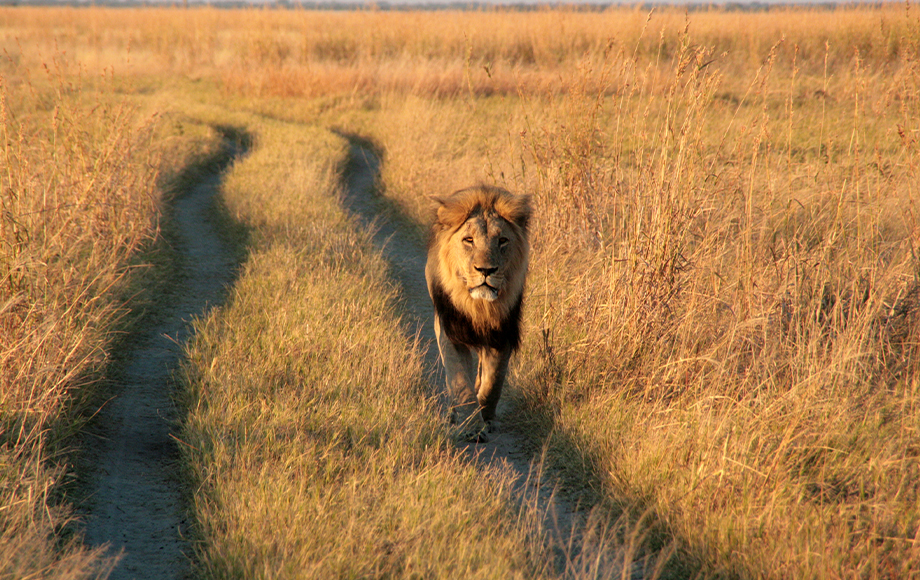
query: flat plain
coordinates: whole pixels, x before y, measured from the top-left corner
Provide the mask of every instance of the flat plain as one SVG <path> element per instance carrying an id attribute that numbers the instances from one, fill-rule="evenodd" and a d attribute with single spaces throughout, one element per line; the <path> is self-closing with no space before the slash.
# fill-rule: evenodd
<path id="1" fill-rule="evenodd" d="M 168 386 L 179 417 L 169 427 L 177 449 L 190 576 L 206 578 L 910 578 L 920 566 L 920 10 L 905 4 L 742 10 L 655 8 L 436 11 L 7 7 L 0 13 L 0 577 L 103 578 L 115 564 L 108 553 L 83 544 L 84 508 L 92 471 L 85 450 L 100 432 L 98 411 L 113 394 L 124 337 L 152 325 L 182 261 L 172 247 L 176 201 L 232 135 L 246 136 L 247 152 L 224 171 L 213 217 L 241 262 L 225 302 L 198 317 Z M 477 461 L 452 438 L 437 404 L 438 378 L 425 363 L 426 343 L 388 260 L 367 225 L 344 206 L 355 138 L 376 151 L 380 213 L 423 246 L 433 196 L 483 181 L 534 195 L 536 214 L 522 349 L 515 360 L 500 421 L 542 478 L 582 514 L 570 540 L 548 528 L 542 496 L 522 491 L 509 464 Z"/>

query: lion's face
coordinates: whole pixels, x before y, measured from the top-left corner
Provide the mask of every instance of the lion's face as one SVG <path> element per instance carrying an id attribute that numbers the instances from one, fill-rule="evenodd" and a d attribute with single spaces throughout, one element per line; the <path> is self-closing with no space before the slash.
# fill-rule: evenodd
<path id="1" fill-rule="evenodd" d="M 512 313 L 519 310 L 523 292 L 529 257 L 528 228 L 531 214 L 530 199 L 527 195 L 515 195 L 496 187 L 480 186 L 456 192 L 446 198 L 435 198 L 439 205 L 430 241 L 426 277 L 432 298 L 441 292 L 448 297 L 454 308 L 461 312 L 478 328 L 501 328 Z"/>
<path id="2" fill-rule="evenodd" d="M 508 278 L 508 258 L 513 248 L 515 235 L 509 223 L 493 212 L 472 215 L 451 237 L 450 244 L 457 276 L 464 281 L 471 298 L 490 302 L 496 300 L 505 289 Z"/>

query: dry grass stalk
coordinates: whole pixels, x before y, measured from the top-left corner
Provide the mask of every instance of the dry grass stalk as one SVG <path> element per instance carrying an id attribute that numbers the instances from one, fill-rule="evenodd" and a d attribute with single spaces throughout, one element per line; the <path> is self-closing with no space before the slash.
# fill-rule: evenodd
<path id="1" fill-rule="evenodd" d="M 917 563 L 918 392 L 917 275 L 920 26 L 909 4 L 832 10 L 772 9 L 763 13 L 642 11 L 504 13 L 350 13 L 192 10 L 0 9 L 0 19 L 32 50 L 16 53 L 22 64 L 57 45 L 91 63 L 120 68 L 140 90 L 166 75 L 200 78 L 220 86 L 228 103 L 292 121 L 350 126 L 386 145 L 385 191 L 416 221 L 425 221 L 424 193 L 444 193 L 481 176 L 536 193 L 540 208 L 529 309 L 531 336 L 517 375 L 522 424 L 547 446 L 549 461 L 569 468 L 569 484 L 587 488 L 616 524 L 598 524 L 596 544 L 632 538 L 636 550 L 671 560 L 664 572 L 677 576 L 908 577 Z M 385 415 L 347 377 L 325 384 L 331 412 L 368 413 L 381 421 L 366 438 L 344 422 L 310 409 L 304 426 L 265 402 L 274 388 L 295 407 L 306 367 L 277 347 L 292 340 L 312 362 L 339 355 L 326 334 L 296 335 L 317 308 L 263 320 L 268 341 L 202 342 L 202 382 L 216 397 L 230 384 L 242 397 L 223 406 L 269 427 L 211 437 L 203 427 L 198 468 L 209 485 L 233 470 L 234 442 L 251 436 L 259 445 L 239 463 L 248 468 L 296 443 L 306 450 L 296 473 L 354 482 L 354 490 L 384 490 L 390 506 L 408 505 L 394 471 L 372 481 L 344 466 L 355 448 L 366 466 L 390 465 L 374 443 L 383 432 L 423 466 L 429 459 L 412 438 L 436 431 L 423 415 L 399 416 L 416 434 L 400 433 Z M 242 533 L 202 547 L 205 569 L 254 572 L 280 554 L 311 554 L 303 536 L 269 538 L 252 560 L 245 529 L 260 528 L 275 507 L 310 490 L 267 473 L 230 478 L 230 497 L 216 486 L 200 507 L 204 529 L 233 513 Z M 311 283 L 310 300 L 335 294 L 289 253 L 314 243 L 302 224 L 275 222 L 304 203 L 297 196 L 267 199 L 256 209 L 240 195 L 239 215 L 250 215 L 267 241 L 258 274 L 279 277 L 276 290 Z M 356 524 L 346 529 L 349 543 L 367 559 L 309 559 L 317 572 L 421 574 L 434 559 L 455 572 L 464 565 L 448 556 L 426 560 L 411 536 L 396 547 L 375 543 L 410 511 L 373 512 L 371 532 Z M 336 220 L 316 226 L 323 273 L 346 277 L 347 264 L 378 271 Z M 323 498 L 370 507 L 374 497 L 331 486 Z M 272 354 L 261 374 L 244 364 L 255 345 Z M 213 498 L 254 498 L 264 510 L 248 521 L 246 509 Z M 424 474 L 463 481 L 463 468 L 447 462 Z M 534 553 L 501 561 L 513 571 L 529 570 Z M 24 230 L 7 223 L 3 230 L 9 255 Z M 7 159 L 28 144 L 7 129 Z M 590 560 L 571 563 L 572 575 L 593 574 Z M 405 343 L 386 350 L 386 356 L 405 363 Z M 214 324 L 234 332 L 234 312 Z M 368 381 L 405 381 L 405 375 L 373 376 Z M 377 312 L 356 296 L 354 312 Z M 214 352 L 236 361 L 209 366 Z M 3 312 L 31 313 L 15 300 Z M 36 344 L 60 341 L 55 328 Z M 54 381 L 28 401 L 54 393 Z M 362 346 L 366 337 L 339 335 Z"/>
<path id="2" fill-rule="evenodd" d="M 69 477 L 63 447 L 85 419 L 80 416 L 97 387 L 114 327 L 123 313 L 121 303 L 131 260 L 156 233 L 155 158 L 150 148 L 149 128 L 137 129 L 137 112 L 125 105 L 112 105 L 104 95 L 100 104 L 90 106 L 80 100 L 81 85 L 62 58 L 47 65 L 47 77 L 33 83 L 14 74 L 0 76 L 0 282 L 0 466 L 0 576 L 25 577 L 37 573 L 57 578 L 79 578 L 104 572 L 107 564 L 97 552 L 84 549 L 72 539 L 56 545 L 54 535 L 63 533 L 71 520 L 68 506 L 61 503 L 62 485 Z"/>

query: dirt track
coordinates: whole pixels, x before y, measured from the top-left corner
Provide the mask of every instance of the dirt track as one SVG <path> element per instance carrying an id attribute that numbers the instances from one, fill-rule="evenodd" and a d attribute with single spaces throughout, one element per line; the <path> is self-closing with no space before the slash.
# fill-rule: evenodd
<path id="1" fill-rule="evenodd" d="M 151 324 L 129 340 L 119 377 L 119 393 L 99 414 L 106 437 L 92 454 L 91 461 L 98 466 L 88 507 L 86 534 L 89 545 L 109 545 L 112 553 L 123 555 L 109 578 L 115 579 L 180 579 L 186 577 L 190 547 L 184 539 L 183 505 L 177 478 L 177 442 L 169 434 L 177 414 L 170 399 L 171 375 L 180 361 L 182 346 L 190 335 L 190 322 L 221 301 L 225 288 L 233 282 L 237 264 L 211 219 L 211 203 L 220 183 L 221 174 L 233 157 L 228 154 L 224 162 L 196 181 L 174 204 L 176 244 L 183 266 L 180 281 L 162 301 L 165 308 Z M 343 205 L 374 233 L 374 240 L 391 266 L 391 272 L 402 287 L 403 304 L 407 315 L 407 333 L 427 343 L 426 364 L 439 386 L 442 374 L 433 332 L 431 306 L 424 279 L 425 254 L 421 242 L 400 225 L 394 213 L 375 191 L 380 162 L 371 145 L 355 135 L 344 135 L 351 143 L 350 158 L 344 171 Z M 548 482 L 534 482 L 535 458 L 527 452 L 519 435 L 501 428 L 501 420 L 508 407 L 504 402 L 498 409 L 499 431 L 491 434 L 489 443 L 466 445 L 471 460 L 484 464 L 509 466 L 515 475 L 517 492 L 522 501 L 536 502 L 547 510 L 543 525 L 557 547 L 557 567 L 561 573 L 568 567 L 579 540 L 569 543 L 578 517 L 571 504 L 556 497 Z"/>
<path id="2" fill-rule="evenodd" d="M 407 333 L 411 336 L 418 334 L 423 344 L 428 345 L 425 355 L 426 365 L 435 378 L 435 384 L 440 387 L 443 380 L 443 373 L 435 341 L 432 304 L 428 294 L 424 274 L 426 255 L 421 243 L 394 219 L 388 215 L 394 213 L 376 192 L 376 183 L 379 173 L 380 160 L 372 144 L 356 135 L 342 134 L 350 143 L 350 158 L 346 167 L 343 186 L 343 202 L 346 208 L 373 232 L 373 239 L 391 266 L 391 273 L 400 284 L 409 326 Z M 525 447 L 519 435 L 501 428 L 502 416 L 509 411 L 505 401 L 499 403 L 497 432 L 491 433 L 487 443 L 466 445 L 466 449 L 472 459 L 483 464 L 505 464 L 511 467 L 515 477 L 517 492 L 522 501 L 535 501 L 547 510 L 544 525 L 558 549 L 557 567 L 562 571 L 566 566 L 565 547 L 575 545 L 570 543 L 577 516 L 572 504 L 554 495 L 552 486 L 546 481 L 536 481 L 540 471 L 535 458 L 524 451 Z"/>
<path id="3" fill-rule="evenodd" d="M 185 540 L 182 498 L 177 479 L 177 444 L 170 434 L 176 418 L 176 411 L 170 398 L 171 374 L 179 363 L 183 345 L 191 335 L 190 322 L 220 302 L 226 287 L 233 282 L 236 260 L 223 242 L 212 218 L 211 203 L 220 183 L 222 172 L 240 151 L 228 146 L 176 200 L 173 206 L 174 243 L 182 265 L 178 281 L 160 302 L 163 309 L 156 317 L 127 340 L 127 350 L 120 354 L 115 397 L 101 410 L 98 419 L 104 437 L 90 452 L 90 461 L 98 467 L 90 476 L 91 495 L 86 506 L 86 542 L 94 546 L 108 545 L 111 553 L 122 555 L 109 578 L 113 580 L 143 579 L 160 580 L 180 579 L 186 576 L 189 547 Z"/>

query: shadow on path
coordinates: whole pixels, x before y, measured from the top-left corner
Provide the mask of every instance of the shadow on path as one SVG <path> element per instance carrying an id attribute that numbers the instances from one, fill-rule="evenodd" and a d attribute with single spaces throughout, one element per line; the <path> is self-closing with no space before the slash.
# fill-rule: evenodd
<path id="1" fill-rule="evenodd" d="M 231 248 L 222 235 L 223 223 L 215 198 L 223 177 L 234 162 L 250 150 L 253 141 L 246 132 L 230 127 L 214 127 L 222 137 L 220 150 L 183 170 L 174 180 L 180 192 L 170 205 L 164 230 L 175 255 L 175 277 L 157 302 L 158 310 L 145 318 L 124 342 L 113 362 L 113 397 L 95 419 L 102 439 L 90 451 L 89 496 L 84 506 L 86 523 L 85 536 L 88 545 L 109 547 L 110 554 L 122 554 L 110 577 L 114 580 L 131 579 L 169 580 L 186 577 L 188 561 L 182 494 L 178 478 L 178 450 L 169 430 L 179 417 L 171 398 L 172 374 L 180 363 L 184 343 L 192 336 L 191 322 L 221 303 L 237 277 L 241 256 Z"/>
<path id="2" fill-rule="evenodd" d="M 426 257 L 421 240 L 415 234 L 415 225 L 408 222 L 395 204 L 379 194 L 380 182 L 380 169 L 384 156 L 383 149 L 365 137 L 337 130 L 334 132 L 347 140 L 351 149 L 342 170 L 341 202 L 345 209 L 354 216 L 371 232 L 374 244 L 379 248 L 390 266 L 391 275 L 401 285 L 403 304 L 413 337 L 417 331 L 425 353 L 425 361 L 429 372 L 440 376 L 439 359 L 433 326 L 433 309 L 428 294 L 424 273 Z"/>
<path id="3" fill-rule="evenodd" d="M 373 239 L 390 265 L 393 278 L 400 283 L 406 312 L 411 326 L 417 327 L 424 348 L 427 343 L 425 361 L 443 406 L 442 372 L 433 329 L 433 310 L 424 276 L 426 253 L 421 240 L 414 234 L 417 230 L 400 211 L 397 205 L 380 195 L 380 167 L 384 158 L 382 148 L 364 137 L 339 130 L 335 133 L 348 140 L 350 152 L 342 170 L 342 205 L 373 233 Z M 487 443 L 462 445 L 476 464 L 493 466 L 504 465 L 510 467 L 514 475 L 517 498 L 530 505 L 536 504 L 544 512 L 543 525 L 557 550 L 557 569 L 563 574 L 569 567 L 569 560 L 579 549 L 580 534 L 573 536 L 578 516 L 574 507 L 556 496 L 552 485 L 543 480 L 539 457 L 533 454 L 521 435 L 508 430 L 499 429 Z M 501 401 L 498 414 L 499 421 L 510 411 L 508 402 Z"/>

